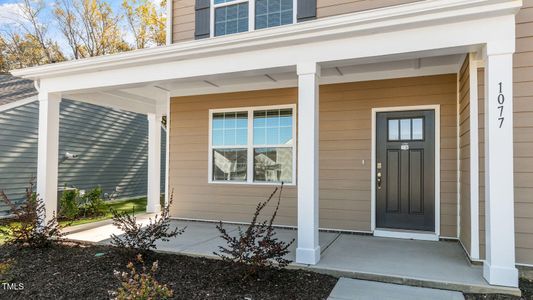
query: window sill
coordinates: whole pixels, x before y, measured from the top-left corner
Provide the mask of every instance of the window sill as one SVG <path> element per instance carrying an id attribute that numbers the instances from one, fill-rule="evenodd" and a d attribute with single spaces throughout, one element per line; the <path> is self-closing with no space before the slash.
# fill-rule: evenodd
<path id="1" fill-rule="evenodd" d="M 256 186 L 281 186 L 281 183 L 265 182 L 264 183 L 260 182 L 249 182 L 229 181 L 213 181 L 212 180 L 208 181 L 209 186 L 210 185 L 235 185 Z M 297 183 L 285 183 L 282 185 L 286 186 L 295 187 Z"/>

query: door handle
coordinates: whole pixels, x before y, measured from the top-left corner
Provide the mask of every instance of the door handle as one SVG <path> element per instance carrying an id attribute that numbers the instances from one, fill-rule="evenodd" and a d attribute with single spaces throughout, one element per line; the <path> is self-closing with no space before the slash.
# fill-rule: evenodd
<path id="1" fill-rule="evenodd" d="M 382 182 L 382 176 L 381 172 L 378 172 L 377 175 L 377 186 L 378 190 L 381 190 Z"/>

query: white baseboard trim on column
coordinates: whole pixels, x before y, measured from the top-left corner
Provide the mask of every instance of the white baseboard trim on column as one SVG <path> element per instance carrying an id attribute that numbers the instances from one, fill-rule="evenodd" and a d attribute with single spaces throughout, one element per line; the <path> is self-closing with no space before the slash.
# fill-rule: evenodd
<path id="1" fill-rule="evenodd" d="M 489 284 L 494 285 L 513 287 L 518 287 L 518 269 L 515 267 L 502 267 L 490 265 L 490 263 L 485 260 L 483 264 L 483 272 L 484 276 L 489 283 Z"/>
<path id="2" fill-rule="evenodd" d="M 317 247 L 313 249 L 303 248 L 297 248 L 296 251 L 296 262 L 300 264 L 307 264 L 314 265 L 318 263 L 320 259 L 321 250 L 320 246 Z"/>

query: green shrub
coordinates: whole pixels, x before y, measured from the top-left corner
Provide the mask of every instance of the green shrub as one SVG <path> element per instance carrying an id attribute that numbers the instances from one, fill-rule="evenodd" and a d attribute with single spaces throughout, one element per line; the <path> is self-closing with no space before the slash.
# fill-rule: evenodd
<path id="1" fill-rule="evenodd" d="M 102 198 L 103 193 L 101 188 L 99 186 L 85 193 L 82 197 L 83 205 L 82 209 L 83 211 L 83 215 L 87 217 L 87 216 L 92 217 L 105 215 L 108 210 L 108 208 L 105 202 Z"/>
<path id="2" fill-rule="evenodd" d="M 80 213 L 79 204 L 79 190 L 75 189 L 68 189 L 70 190 L 65 189 L 62 194 L 60 201 L 60 209 L 59 216 L 70 220 L 78 218 Z"/>
<path id="3" fill-rule="evenodd" d="M 121 286 L 115 294 L 116 295 L 116 299 L 121 300 L 125 299 L 132 300 L 157 299 L 167 299 L 173 297 L 173 291 L 165 285 L 159 283 L 155 278 L 155 274 L 158 268 L 158 261 L 154 262 L 149 270 L 147 270 L 141 255 L 137 255 L 136 260 L 141 266 L 142 269 L 140 273 L 135 267 L 133 262 L 129 262 L 127 266 L 129 272 L 121 272 L 115 271 L 115 275 L 121 282 Z"/>

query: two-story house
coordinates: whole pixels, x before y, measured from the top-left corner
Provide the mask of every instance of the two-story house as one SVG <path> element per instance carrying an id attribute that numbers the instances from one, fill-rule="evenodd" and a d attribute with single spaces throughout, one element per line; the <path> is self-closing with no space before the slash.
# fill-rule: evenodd
<path id="1" fill-rule="evenodd" d="M 58 106 L 61 96 L 149 115 L 149 211 L 158 211 L 160 118 L 165 114 L 169 123 L 166 160 L 167 194 L 173 190 L 172 217 L 208 221 L 247 222 L 256 205 L 282 182 L 286 185 L 277 224 L 298 228 L 296 263 L 315 265 L 322 258 L 318 231 L 322 229 L 370 234 L 381 237 L 431 240 L 458 239 L 471 262 L 483 262 L 483 276 L 489 284 L 512 287 L 518 286 L 518 266 L 533 266 L 533 0 L 169 0 L 168 46 L 14 71 L 15 75 L 37 81 L 40 91 L 38 192 L 52 209 L 56 205 Z"/>

